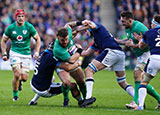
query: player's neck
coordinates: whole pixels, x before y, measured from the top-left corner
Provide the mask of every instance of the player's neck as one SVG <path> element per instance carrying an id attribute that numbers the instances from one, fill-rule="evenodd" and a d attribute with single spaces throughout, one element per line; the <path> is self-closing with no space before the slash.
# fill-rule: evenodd
<path id="1" fill-rule="evenodd" d="M 17 26 L 23 26 L 25 24 L 23 23 L 25 22 L 21 23 L 16 22 Z"/>

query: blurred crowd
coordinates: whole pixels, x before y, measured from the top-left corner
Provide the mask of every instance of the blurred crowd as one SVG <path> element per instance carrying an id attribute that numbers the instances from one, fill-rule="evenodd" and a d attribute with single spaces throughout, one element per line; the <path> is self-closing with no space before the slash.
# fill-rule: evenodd
<path id="1" fill-rule="evenodd" d="M 100 0 L 0 0 L 0 35 L 1 37 L 4 32 L 6 27 L 15 21 L 14 17 L 14 13 L 17 8 L 23 8 L 26 13 L 26 21 L 27 21 L 34 25 L 40 36 L 42 41 L 41 50 L 43 50 L 47 45 L 51 41 L 56 38 L 56 30 L 60 27 L 64 26 L 67 22 L 72 21 L 80 21 L 84 19 L 90 19 L 96 22 L 100 22 L 100 18 L 99 14 L 100 8 Z M 91 41 L 87 35 L 82 32 L 78 34 L 75 40 L 76 43 L 80 43 L 83 47 L 83 48 L 87 48 Z M 31 48 L 34 49 L 34 40 L 31 45 Z M 8 47 L 9 45 L 11 43 L 8 43 Z"/>
<path id="2" fill-rule="evenodd" d="M 125 29 L 122 25 L 120 19 L 120 13 L 123 11 L 129 11 L 133 12 L 134 16 L 134 19 L 139 21 L 146 25 L 149 29 L 150 28 L 150 24 L 152 19 L 155 14 L 159 14 L 160 12 L 160 0 L 114 0 L 114 6 L 116 10 L 116 16 L 117 14 L 116 22 L 117 24 L 116 29 L 116 33 L 115 37 L 122 39 L 126 38 L 127 37 L 125 33 Z M 135 64 L 135 56 L 132 52 L 130 48 L 126 47 L 123 47 L 126 53 L 126 67 L 130 69 L 134 68 Z"/>
<path id="3" fill-rule="evenodd" d="M 156 14 L 160 13 L 160 0 L 114 0 L 114 4 L 116 11 L 117 19 L 116 17 L 117 29 L 116 27 L 117 33 L 116 31 L 117 35 L 116 36 L 118 37 L 122 37 L 123 39 L 124 35 L 124 27 L 122 27 L 120 19 L 120 13 L 123 11 L 129 10 L 129 11 L 133 12 L 134 16 L 134 19 L 137 20 L 138 20 L 144 24 L 149 28 L 150 28 L 150 23 L 152 19 L 152 17 Z"/>

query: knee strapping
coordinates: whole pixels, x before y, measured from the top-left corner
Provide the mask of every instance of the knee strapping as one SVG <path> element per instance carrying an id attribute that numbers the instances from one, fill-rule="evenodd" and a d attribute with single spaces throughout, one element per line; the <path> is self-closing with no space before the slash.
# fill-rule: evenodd
<path id="1" fill-rule="evenodd" d="M 15 63 L 17 64 L 13 64 L 10 66 L 14 69 L 20 69 L 21 67 L 20 63 Z"/>
<path id="2" fill-rule="evenodd" d="M 148 82 L 149 83 L 152 78 L 153 77 L 149 77 L 145 75 L 144 76 L 144 77 L 142 81 L 143 82 Z"/>
<path id="3" fill-rule="evenodd" d="M 92 63 L 91 63 L 87 66 L 90 68 L 95 72 L 99 71 L 98 70 L 94 64 Z"/>
<path id="4" fill-rule="evenodd" d="M 29 70 L 31 69 L 27 68 L 23 68 L 21 70 L 23 75 L 24 74 L 29 74 Z"/>
<path id="5" fill-rule="evenodd" d="M 117 77 L 117 82 L 120 83 L 126 80 L 126 76 L 121 76 L 123 77 Z"/>

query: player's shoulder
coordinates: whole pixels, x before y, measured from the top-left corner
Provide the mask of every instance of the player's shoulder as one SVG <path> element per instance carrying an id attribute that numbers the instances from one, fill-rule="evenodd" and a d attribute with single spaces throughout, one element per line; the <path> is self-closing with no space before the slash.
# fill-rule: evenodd
<path id="1" fill-rule="evenodd" d="M 29 27 L 30 28 L 34 26 L 30 23 L 26 21 L 25 22 L 25 26 Z"/>
<path id="2" fill-rule="evenodd" d="M 133 31 L 140 33 L 138 32 L 143 32 L 143 33 L 149 29 L 144 25 L 144 24 L 139 21 L 134 21 Z"/>
<path id="3" fill-rule="evenodd" d="M 14 29 L 16 25 L 16 22 L 14 22 L 8 26 L 7 29 Z"/>

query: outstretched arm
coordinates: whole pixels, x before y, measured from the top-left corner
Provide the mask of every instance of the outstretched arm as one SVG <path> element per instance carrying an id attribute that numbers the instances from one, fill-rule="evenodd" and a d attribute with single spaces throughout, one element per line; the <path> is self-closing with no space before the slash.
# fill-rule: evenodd
<path id="1" fill-rule="evenodd" d="M 88 50 L 82 51 L 81 56 L 85 56 L 83 57 L 88 56 L 89 56 L 89 55 L 94 53 L 96 50 L 90 48 L 86 49 Z"/>

